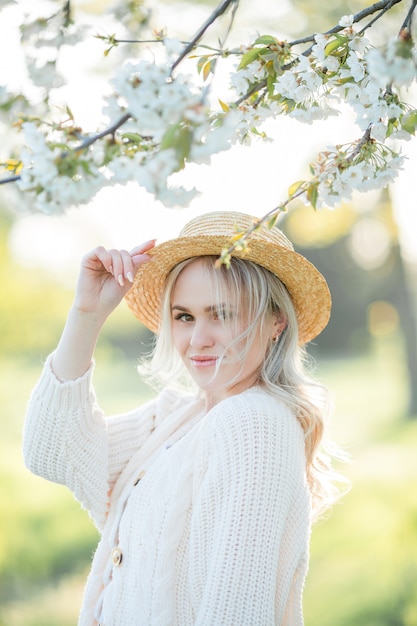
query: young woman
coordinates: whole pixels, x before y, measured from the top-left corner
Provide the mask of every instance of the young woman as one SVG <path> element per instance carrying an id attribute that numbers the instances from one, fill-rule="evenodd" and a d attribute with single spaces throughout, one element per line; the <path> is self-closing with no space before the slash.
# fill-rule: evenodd
<path id="1" fill-rule="evenodd" d="M 27 466 L 36 474 L 68 486 L 88 511 L 102 535 L 89 576 L 79 622 L 83 626 L 302 626 L 302 592 L 308 564 L 309 537 L 312 519 L 329 505 L 334 494 L 328 458 L 321 452 L 326 408 L 324 389 L 305 374 L 303 346 L 319 334 L 329 319 L 331 300 L 325 279 L 305 258 L 298 254 L 278 228 L 261 227 L 252 234 L 246 254 L 235 253 L 230 267 L 215 268 L 215 260 L 239 228 L 247 229 L 255 219 L 237 212 L 213 213 L 194 218 L 177 238 L 155 247 L 151 240 L 130 252 L 97 248 L 83 258 L 74 302 L 59 344 L 47 362 L 29 403 L 24 436 L 24 453 Z M 127 414 L 105 418 L 98 407 L 91 381 L 94 347 L 102 325 L 124 296 L 138 319 L 157 334 L 156 347 L 146 373 L 158 376 L 164 388 L 155 399 Z"/>

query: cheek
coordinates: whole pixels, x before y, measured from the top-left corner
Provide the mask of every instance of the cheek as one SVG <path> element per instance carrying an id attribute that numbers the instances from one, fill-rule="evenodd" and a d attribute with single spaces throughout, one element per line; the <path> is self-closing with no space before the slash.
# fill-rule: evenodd
<path id="1" fill-rule="evenodd" d="M 190 338 L 188 330 L 186 324 L 180 324 L 174 322 L 171 327 L 171 336 L 173 345 L 178 352 L 181 352 L 188 347 Z"/>

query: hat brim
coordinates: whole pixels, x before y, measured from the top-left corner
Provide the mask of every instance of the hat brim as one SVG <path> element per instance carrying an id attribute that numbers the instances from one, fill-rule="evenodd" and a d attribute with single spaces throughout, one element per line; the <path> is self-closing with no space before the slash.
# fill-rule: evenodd
<path id="1" fill-rule="evenodd" d="M 232 256 L 255 262 L 277 275 L 286 287 L 292 299 L 298 321 L 299 343 L 304 344 L 315 338 L 326 326 L 330 317 L 331 297 L 326 281 L 319 271 L 303 256 L 292 250 L 279 246 L 275 243 L 252 239 L 247 250 L 233 252 Z M 159 332 L 162 297 L 168 275 L 177 264 L 187 259 L 202 256 L 220 256 L 222 250 L 230 245 L 230 236 L 222 235 L 200 235 L 196 237 L 182 237 L 162 243 L 151 250 L 152 260 L 141 265 L 137 272 L 132 287 L 126 295 L 127 304 L 138 319 L 155 334 Z"/>

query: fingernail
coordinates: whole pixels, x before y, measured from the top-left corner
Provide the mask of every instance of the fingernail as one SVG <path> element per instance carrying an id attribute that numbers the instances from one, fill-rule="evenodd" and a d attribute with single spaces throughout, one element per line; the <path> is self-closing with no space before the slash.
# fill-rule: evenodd
<path id="1" fill-rule="evenodd" d="M 130 253 L 133 254 L 138 250 L 141 250 L 146 249 L 152 245 L 150 244 L 155 244 L 157 240 L 155 239 L 151 239 L 137 246 L 130 250 Z"/>
<path id="2" fill-rule="evenodd" d="M 129 282 L 133 283 L 134 279 L 132 272 L 129 271 L 126 276 L 129 281 Z"/>
<path id="3" fill-rule="evenodd" d="M 122 274 L 119 274 L 117 278 L 118 281 L 121 287 L 124 287 L 125 286 L 124 279 Z"/>

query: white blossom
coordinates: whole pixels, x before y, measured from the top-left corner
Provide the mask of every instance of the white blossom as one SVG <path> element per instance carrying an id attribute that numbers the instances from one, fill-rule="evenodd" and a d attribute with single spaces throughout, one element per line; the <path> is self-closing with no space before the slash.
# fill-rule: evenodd
<path id="1" fill-rule="evenodd" d="M 143 164 L 143 166 L 138 168 L 135 175 L 135 180 L 148 191 L 152 193 L 156 193 L 160 187 L 165 185 L 165 182 L 170 175 L 178 169 L 178 159 L 174 149 L 168 149 L 157 152 Z"/>
<path id="2" fill-rule="evenodd" d="M 350 70 L 351 75 L 355 82 L 360 82 L 364 78 L 365 74 L 365 67 L 363 62 L 358 58 L 357 54 L 350 52 L 347 58 L 346 62 Z"/>
<path id="3" fill-rule="evenodd" d="M 39 65 L 37 59 L 26 55 L 26 62 L 30 78 L 37 85 L 48 89 L 62 87 L 65 83 L 65 82 L 62 76 L 57 70 L 55 61 L 46 61 L 43 65 Z"/>
<path id="4" fill-rule="evenodd" d="M 370 133 L 372 138 L 379 142 L 383 142 L 384 141 L 386 137 L 387 129 L 386 125 L 382 122 L 377 122 L 372 124 Z"/>
<path id="5" fill-rule="evenodd" d="M 184 116 L 189 111 L 200 105 L 202 100 L 202 92 L 195 87 L 187 76 L 178 73 L 173 80 L 169 74 L 169 68 L 165 65 L 159 65 L 142 60 L 135 64 L 127 63 L 122 70 L 112 81 L 118 94 L 122 97 L 128 110 L 136 120 L 137 132 L 144 135 L 152 135 L 155 141 L 161 141 L 168 125 L 178 123 Z"/>
<path id="6" fill-rule="evenodd" d="M 190 203 L 199 193 L 197 188 L 187 189 L 182 186 L 172 187 L 165 186 L 159 189 L 156 197 L 167 207 L 188 207 Z"/>
<path id="7" fill-rule="evenodd" d="M 191 148 L 189 160 L 197 163 L 209 164 L 211 160 L 211 156 L 216 153 L 227 150 L 231 147 L 235 133 L 235 125 L 239 116 L 235 111 L 230 111 L 220 125 L 208 127 L 206 130 L 202 127 L 197 129 L 198 133 L 195 134 L 195 140 Z"/>
<path id="8" fill-rule="evenodd" d="M 345 185 L 350 186 L 356 189 L 359 189 L 366 175 L 364 169 L 364 163 L 357 163 L 346 168 L 340 175 L 340 179 Z"/>
<path id="9" fill-rule="evenodd" d="M 344 28 L 348 28 L 353 26 L 354 22 L 354 16 L 355 15 L 352 14 L 343 16 L 342 17 L 339 21 L 339 25 L 343 27 Z"/>
<path id="10" fill-rule="evenodd" d="M 235 90 L 238 96 L 241 96 L 246 94 L 252 84 L 264 79 L 266 76 L 266 70 L 259 60 L 255 60 L 244 68 L 239 70 L 235 66 L 235 71 L 229 75 L 230 86 Z"/>
<path id="11" fill-rule="evenodd" d="M 184 44 L 178 38 L 170 37 L 165 37 L 163 40 L 164 47 L 168 58 L 169 59 L 176 57 L 182 52 L 184 48 Z"/>
<path id="12" fill-rule="evenodd" d="M 372 48 L 368 53 L 366 57 L 369 73 L 380 86 L 383 87 L 392 82 L 401 85 L 408 85 L 417 78 L 417 54 L 415 49 L 410 46 L 406 49 L 407 44 L 396 39 L 389 42 L 384 48 Z"/>

